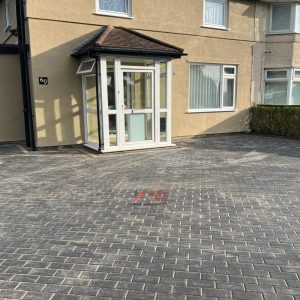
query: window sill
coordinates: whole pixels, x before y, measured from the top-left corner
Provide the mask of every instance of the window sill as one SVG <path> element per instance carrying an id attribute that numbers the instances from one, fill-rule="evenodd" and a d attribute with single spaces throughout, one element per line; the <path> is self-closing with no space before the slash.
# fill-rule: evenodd
<path id="1" fill-rule="evenodd" d="M 297 34 L 300 32 L 287 31 L 283 31 L 285 32 L 270 32 L 266 33 L 266 36 L 279 35 L 288 35 L 293 34 Z"/>
<path id="2" fill-rule="evenodd" d="M 207 29 L 212 29 L 224 31 L 229 31 L 231 30 L 226 27 L 222 27 L 210 25 L 203 25 L 200 27 Z"/>
<path id="3" fill-rule="evenodd" d="M 187 112 L 188 114 L 199 113 L 208 113 L 225 112 L 234 112 L 238 110 L 234 108 L 230 108 L 226 109 L 222 108 L 223 109 L 196 109 L 190 110 L 190 108 Z"/>
<path id="4" fill-rule="evenodd" d="M 129 15 L 123 14 L 113 13 L 101 11 L 97 11 L 93 13 L 95 14 L 93 15 L 99 15 L 109 17 L 114 17 L 126 19 L 133 19 L 135 18 Z"/>

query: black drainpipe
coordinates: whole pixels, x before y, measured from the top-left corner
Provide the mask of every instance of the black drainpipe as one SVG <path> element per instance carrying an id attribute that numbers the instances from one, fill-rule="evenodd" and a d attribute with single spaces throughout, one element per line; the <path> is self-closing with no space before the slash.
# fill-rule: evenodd
<path id="1" fill-rule="evenodd" d="M 31 97 L 31 91 L 29 70 L 28 57 L 28 52 L 29 48 L 26 42 L 25 14 L 24 11 L 24 0 L 16 0 L 16 6 L 17 26 L 18 38 L 20 61 L 21 77 L 22 83 L 23 101 L 25 129 L 26 145 L 36 152 L 36 147 L 35 138 L 33 117 Z"/>

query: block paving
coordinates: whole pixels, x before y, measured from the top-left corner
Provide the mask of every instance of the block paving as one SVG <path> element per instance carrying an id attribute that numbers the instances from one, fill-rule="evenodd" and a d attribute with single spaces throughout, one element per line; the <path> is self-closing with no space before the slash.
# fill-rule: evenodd
<path id="1" fill-rule="evenodd" d="M 300 141 L 281 138 L 241 134 L 193 139 L 177 141 L 177 147 L 106 155 L 95 154 L 81 147 L 65 147 L 29 152 L 21 145 L 0 145 L 0 299 L 67 299 L 155 299 L 225 299 L 300 300 Z M 168 197 L 165 202 L 153 201 L 135 203 L 136 193 L 163 190 Z"/>

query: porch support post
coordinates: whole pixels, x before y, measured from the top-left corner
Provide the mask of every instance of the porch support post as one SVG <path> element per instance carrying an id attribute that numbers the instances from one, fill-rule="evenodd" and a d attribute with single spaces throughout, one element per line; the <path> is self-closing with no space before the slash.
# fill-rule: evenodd
<path id="1" fill-rule="evenodd" d="M 155 66 L 154 79 L 155 81 L 154 86 L 154 105 L 153 109 L 154 127 L 154 131 L 155 142 L 156 144 L 160 143 L 160 96 L 160 62 L 159 60 L 155 60 Z"/>
<path id="2" fill-rule="evenodd" d="M 172 80 L 173 74 L 172 67 L 172 63 L 173 62 L 169 61 L 167 63 L 167 142 L 171 144 L 172 140 L 172 131 L 171 133 L 172 128 L 171 123 L 172 125 Z"/>
<path id="3" fill-rule="evenodd" d="M 96 59 L 96 88 L 97 106 L 97 114 L 98 132 L 98 140 L 99 146 L 98 144 L 99 152 L 101 151 L 102 140 L 101 137 L 102 136 L 101 131 L 101 123 L 100 116 L 101 118 L 100 111 L 101 113 L 100 104 L 100 99 L 101 101 L 100 94 L 100 83 L 99 76 L 100 78 L 99 67 L 99 57 L 97 54 Z"/>
<path id="4" fill-rule="evenodd" d="M 108 99 L 107 78 L 107 68 L 106 57 L 101 55 L 100 58 L 100 63 L 101 83 L 101 102 L 102 112 L 103 138 L 104 150 L 106 150 L 109 146 L 109 126 L 108 105 Z"/>

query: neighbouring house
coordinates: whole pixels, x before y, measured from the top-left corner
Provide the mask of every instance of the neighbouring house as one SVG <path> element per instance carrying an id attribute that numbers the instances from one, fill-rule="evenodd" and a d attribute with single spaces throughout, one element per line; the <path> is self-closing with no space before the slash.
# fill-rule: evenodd
<path id="1" fill-rule="evenodd" d="M 241 132 L 248 131 L 248 110 L 254 103 L 300 105 L 300 4 L 290 1 L 198 0 L 57 0 L 0 0 L 0 142 L 24 140 L 31 148 L 62 145 L 83 144 L 98 151 L 105 152 L 171 146 L 172 138 L 207 134 Z"/>

